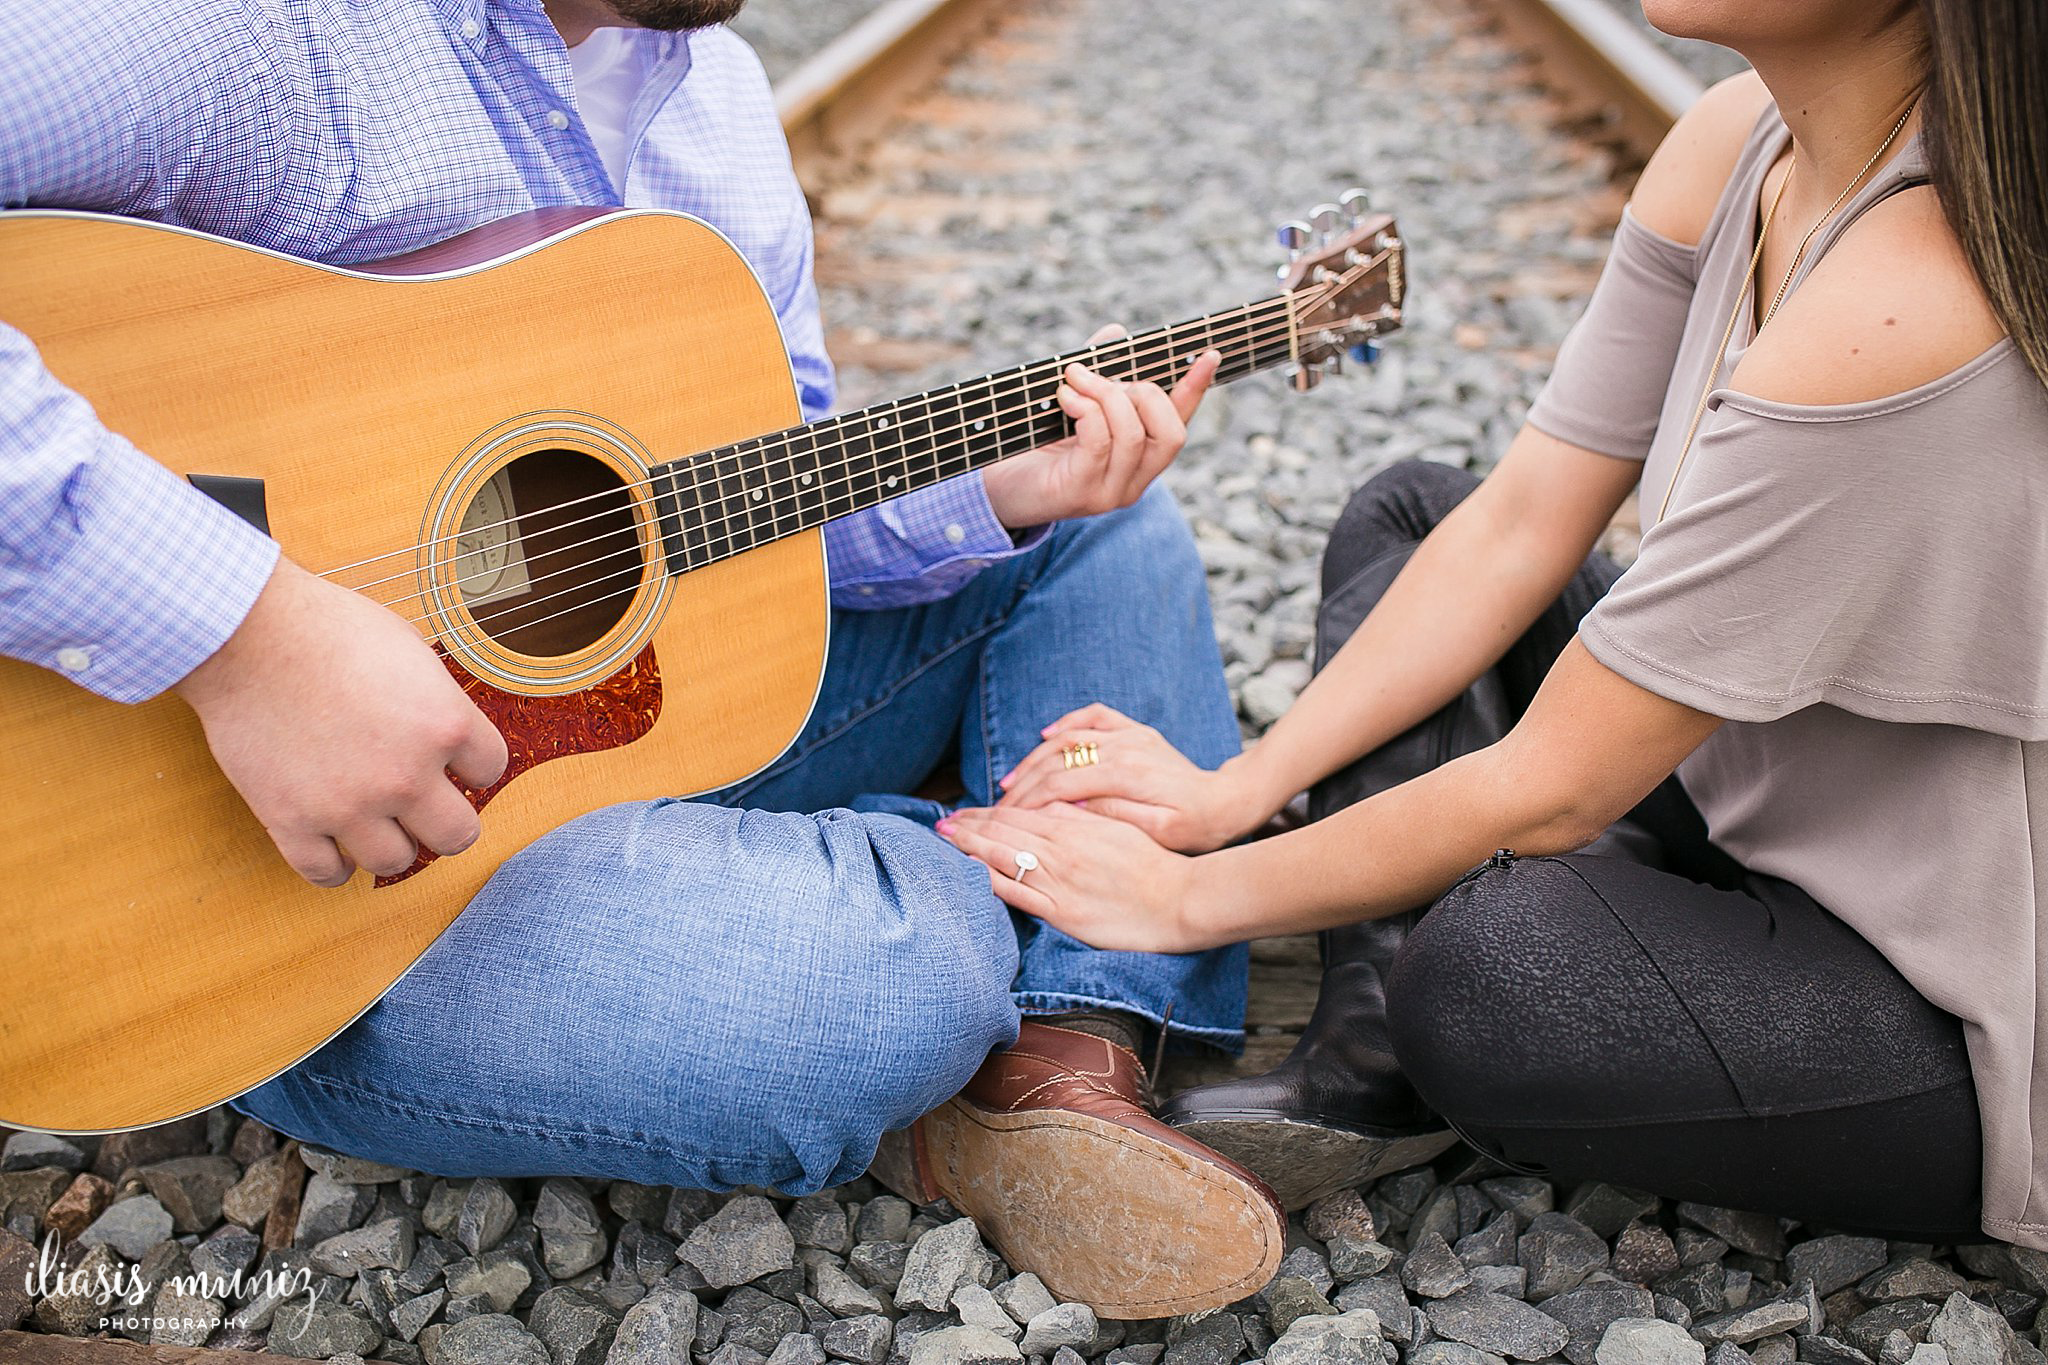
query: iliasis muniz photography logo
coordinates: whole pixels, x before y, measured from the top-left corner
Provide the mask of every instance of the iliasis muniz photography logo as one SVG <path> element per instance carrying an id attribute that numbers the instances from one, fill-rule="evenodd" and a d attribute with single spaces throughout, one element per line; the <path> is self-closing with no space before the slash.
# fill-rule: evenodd
<path id="1" fill-rule="evenodd" d="M 320 1293 L 309 1266 L 283 1272 L 267 1269 L 248 1274 L 239 1269 L 227 1275 L 196 1271 L 152 1281 L 143 1276 L 140 1267 L 98 1264 L 65 1270 L 59 1237 L 53 1232 L 43 1243 L 36 1261 L 25 1274 L 27 1292 L 36 1300 L 57 1295 L 87 1297 L 105 1306 L 103 1316 L 94 1326 L 100 1330 L 146 1331 L 177 1330 L 208 1332 L 223 1326 L 246 1326 L 262 1307 L 287 1312 L 296 1296 L 304 1295 L 303 1311 L 310 1313 Z M 224 1307 L 211 1315 L 188 1314 L 167 1316 L 142 1311 L 154 1292 L 158 1305 L 170 1299 L 190 1307 L 212 1302 Z M 225 1311 L 228 1304 L 241 1305 L 234 1312 Z"/>

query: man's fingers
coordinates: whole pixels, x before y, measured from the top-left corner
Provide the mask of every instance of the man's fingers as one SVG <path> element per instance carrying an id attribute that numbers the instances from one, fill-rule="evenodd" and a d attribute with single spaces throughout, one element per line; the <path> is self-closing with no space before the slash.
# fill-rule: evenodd
<path id="1" fill-rule="evenodd" d="M 395 820 L 387 818 L 367 821 L 339 832 L 338 841 L 362 868 L 377 876 L 393 876 L 408 869 L 418 856 L 417 846 L 412 836 Z"/>
<path id="2" fill-rule="evenodd" d="M 1099 375 L 1079 364 L 1070 364 L 1063 376 L 1068 386 L 1083 397 L 1093 400 L 1099 406 L 1111 440 L 1111 450 L 1125 448 L 1144 439 L 1145 427 L 1133 405 L 1126 385 Z"/>
<path id="3" fill-rule="evenodd" d="M 1184 423 L 1190 420 L 1218 373 L 1222 358 L 1219 351 L 1210 350 L 1198 357 L 1172 391 L 1172 403 Z"/>
<path id="4" fill-rule="evenodd" d="M 1104 342 L 1123 338 L 1128 335 L 1126 328 L 1116 323 L 1109 323 L 1099 328 L 1088 339 L 1087 344 L 1091 346 L 1098 345 Z"/>
<path id="5" fill-rule="evenodd" d="M 446 766 L 457 778 L 475 789 L 486 788 L 500 779 L 509 763 L 509 754 L 504 737 L 479 710 L 473 709 L 473 720 L 459 747 Z"/>
<path id="6" fill-rule="evenodd" d="M 355 870 L 355 864 L 342 852 L 333 839 L 320 836 L 283 834 L 273 829 L 271 835 L 280 853 L 295 872 L 313 885 L 325 888 L 339 887 L 347 882 Z"/>
<path id="7" fill-rule="evenodd" d="M 1185 421 L 1172 400 L 1156 384 L 1144 383 L 1130 386 L 1129 395 L 1142 421 L 1148 441 L 1141 469 L 1142 479 L 1138 491 L 1162 470 L 1183 447 L 1187 434 Z"/>
<path id="8" fill-rule="evenodd" d="M 425 798 L 399 816 L 404 828 L 423 846 L 443 856 L 450 856 L 468 849 L 481 834 L 480 822 L 476 810 L 452 783 L 443 782 Z"/>

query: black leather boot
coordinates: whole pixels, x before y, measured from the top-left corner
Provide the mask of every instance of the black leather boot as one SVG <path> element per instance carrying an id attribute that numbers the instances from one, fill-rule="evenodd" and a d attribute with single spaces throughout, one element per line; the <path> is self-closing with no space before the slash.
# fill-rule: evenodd
<path id="1" fill-rule="evenodd" d="M 1442 1120 L 1423 1103 L 1395 1063 L 1386 1033 L 1385 976 L 1395 955 L 1421 910 L 1324 932 L 1320 937 L 1325 968 L 1318 1003 L 1302 1037 L 1286 1059 L 1264 1075 L 1190 1089 L 1170 1100 L 1159 1115 L 1169 1124 L 1252 1170 L 1272 1187 L 1290 1212 L 1326 1194 L 1433 1159 L 1457 1140 Z"/>

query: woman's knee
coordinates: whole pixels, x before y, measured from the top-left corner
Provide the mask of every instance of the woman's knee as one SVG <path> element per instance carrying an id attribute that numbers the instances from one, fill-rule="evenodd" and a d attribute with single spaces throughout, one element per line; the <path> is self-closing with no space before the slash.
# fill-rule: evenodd
<path id="1" fill-rule="evenodd" d="M 1408 460 L 1379 471 L 1352 494 L 1332 531 L 1323 557 L 1322 588 L 1326 597 L 1351 580 L 1361 568 L 1390 551 L 1418 543 L 1478 486 L 1478 478 L 1464 469 L 1422 460 Z"/>

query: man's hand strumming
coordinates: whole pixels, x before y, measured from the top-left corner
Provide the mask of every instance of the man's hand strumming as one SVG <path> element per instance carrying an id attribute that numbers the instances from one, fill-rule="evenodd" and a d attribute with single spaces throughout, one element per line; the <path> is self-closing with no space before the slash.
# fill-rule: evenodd
<path id="1" fill-rule="evenodd" d="M 480 788 L 498 779 L 509 760 L 503 740 L 412 627 L 388 609 L 282 559 L 247 618 L 225 645 L 174 688 L 197 711 L 216 759 L 294 870 L 318 886 L 340 886 L 360 867 L 380 876 L 410 867 L 421 845 L 445 856 L 467 849 L 481 832 L 477 814 L 448 775 Z"/>

